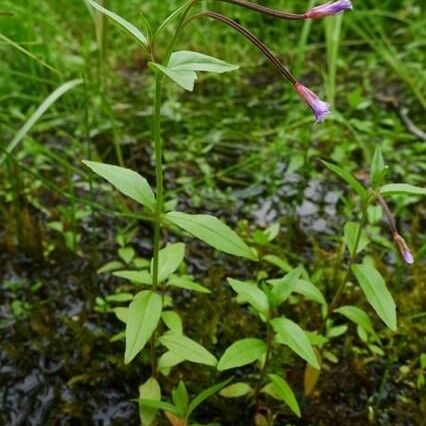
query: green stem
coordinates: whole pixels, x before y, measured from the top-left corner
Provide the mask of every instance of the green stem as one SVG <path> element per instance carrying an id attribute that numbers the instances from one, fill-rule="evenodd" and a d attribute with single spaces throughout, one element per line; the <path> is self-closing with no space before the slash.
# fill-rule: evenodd
<path id="1" fill-rule="evenodd" d="M 154 105 L 153 128 L 153 137 L 155 148 L 156 187 L 156 205 L 154 219 L 153 257 L 152 279 L 153 291 L 157 290 L 159 284 L 158 279 L 159 257 L 161 229 L 161 218 L 163 207 L 163 181 L 162 158 L 161 124 L 161 95 L 162 87 L 160 74 L 155 76 L 155 96 Z M 156 369 L 155 348 L 156 333 L 154 333 L 151 342 L 151 363 L 153 376 L 155 376 Z"/>
<path id="2" fill-rule="evenodd" d="M 366 203 L 362 210 L 362 214 L 360 223 L 358 227 L 354 247 L 349 259 L 347 269 L 343 279 L 338 288 L 329 306 L 327 318 L 336 306 L 340 298 L 350 274 L 352 266 L 356 258 L 359 245 L 361 239 L 362 231 L 367 222 L 367 208 L 369 203 Z"/>
<path id="3" fill-rule="evenodd" d="M 259 379 L 256 386 L 254 391 L 254 395 L 256 403 L 257 408 L 259 408 L 259 396 L 261 387 L 266 375 L 267 368 L 269 363 L 270 355 L 272 348 L 273 336 L 270 322 L 271 314 L 268 310 L 267 320 L 266 318 L 267 324 L 267 330 L 266 343 L 267 347 L 266 350 L 265 359 L 259 374 Z"/>

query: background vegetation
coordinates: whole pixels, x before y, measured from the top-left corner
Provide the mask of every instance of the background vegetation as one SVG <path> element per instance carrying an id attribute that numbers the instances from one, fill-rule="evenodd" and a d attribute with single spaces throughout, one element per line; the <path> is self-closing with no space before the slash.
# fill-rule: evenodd
<path id="1" fill-rule="evenodd" d="M 96 272 L 107 262 L 116 259 L 119 246 L 131 247 L 141 257 L 150 255 L 150 228 L 132 212 L 132 205 L 86 171 L 80 160 L 87 158 L 122 165 L 142 172 L 152 183 L 155 177 L 150 129 L 152 93 L 146 58 L 124 32 L 108 22 L 102 32 L 82 0 L 3 1 L 0 12 L 11 12 L 14 16 L 0 16 L 0 147 L 3 152 L 25 122 L 50 93 L 65 81 L 82 77 L 83 82 L 52 105 L 0 166 L 0 395 L 2 424 L 138 424 L 137 407 L 130 400 L 148 373 L 140 362 L 124 368 L 122 340 L 110 341 L 122 326 L 108 310 L 107 295 L 124 286 L 122 279 Z M 320 158 L 343 164 L 363 180 L 376 144 L 380 143 L 393 180 L 424 186 L 426 167 L 424 126 L 425 89 L 425 22 L 419 1 L 356 1 L 354 11 L 338 18 L 303 23 L 280 22 L 224 4 L 209 3 L 209 7 L 233 17 L 258 34 L 303 81 L 333 104 L 333 116 L 321 125 L 314 125 L 310 114 L 291 89 L 248 43 L 216 22 L 195 22 L 181 43 L 184 48 L 216 56 L 242 68 L 224 77 L 203 76 L 194 93 L 185 93 L 169 84 L 163 112 L 166 149 L 166 199 L 192 212 L 209 211 L 235 224 L 246 239 L 256 239 L 256 231 L 279 222 L 280 234 L 269 248 L 291 265 L 303 264 L 325 295 L 331 295 L 338 282 L 342 261 L 340 238 L 345 221 L 359 215 L 350 191 L 325 169 Z M 303 399 L 303 365 L 292 359 L 288 377 L 302 401 L 302 420 L 283 411 L 280 424 L 421 425 L 426 408 L 421 392 L 424 387 L 425 275 L 425 204 L 417 197 L 396 198 L 391 207 L 418 261 L 409 269 L 401 264 L 383 220 L 372 221 L 368 251 L 385 276 L 399 309 L 399 330 L 394 334 L 383 330 L 385 352 L 373 354 L 351 328 L 337 346 L 313 395 Z M 231 302 L 231 291 L 224 285 L 226 277 L 238 272 L 242 279 L 257 271 L 247 270 L 247 265 L 220 255 L 200 243 L 190 243 L 187 269 L 196 277 L 201 276 L 213 293 L 194 297 L 184 294 L 177 304 L 186 328 L 207 346 L 222 352 L 238 333 L 248 336 L 256 325 Z M 140 26 L 142 12 L 156 25 L 177 7 L 181 1 L 134 0 L 110 1 L 108 7 Z M 244 424 L 252 417 L 246 402 L 214 398 L 198 414 L 200 422 L 220 420 L 225 424 Z M 191 379 L 191 392 L 197 391 L 210 374 L 185 365 L 168 377 L 170 387 L 178 382 L 181 372 Z M 319 321 L 319 309 L 308 301 L 293 306 L 308 325 Z M 269 0 L 257 2 L 286 10 L 302 11 L 315 2 Z M 345 299 L 357 299 L 356 287 Z"/>

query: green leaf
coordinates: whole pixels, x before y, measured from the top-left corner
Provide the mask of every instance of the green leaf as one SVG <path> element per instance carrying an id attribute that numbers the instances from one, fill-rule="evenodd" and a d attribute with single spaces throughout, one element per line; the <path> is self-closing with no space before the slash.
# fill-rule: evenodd
<path id="1" fill-rule="evenodd" d="M 184 359 L 195 363 L 208 365 L 211 366 L 216 366 L 217 360 L 214 355 L 198 343 L 184 335 L 178 334 L 171 332 L 167 332 L 159 339 L 162 344 L 173 353 Z"/>
<path id="2" fill-rule="evenodd" d="M 118 293 L 114 294 L 108 295 L 105 297 L 108 302 L 128 302 L 132 300 L 133 300 L 133 294 L 127 293 Z"/>
<path id="3" fill-rule="evenodd" d="M 419 187 L 408 184 L 388 184 L 381 187 L 379 191 L 383 196 L 390 195 L 410 194 L 411 195 L 426 195 L 426 188 Z"/>
<path id="4" fill-rule="evenodd" d="M 144 399 L 161 401 L 161 390 L 159 385 L 157 381 L 154 377 L 150 377 L 146 382 L 139 387 L 139 398 L 140 400 Z M 143 425 L 150 426 L 153 422 L 155 418 L 157 412 L 156 408 L 149 407 L 142 405 L 139 401 L 139 411 L 141 423 Z"/>
<path id="5" fill-rule="evenodd" d="M 263 291 L 258 288 L 255 284 L 244 282 L 230 278 L 227 279 L 229 284 L 235 292 L 239 295 L 241 299 L 253 306 L 257 311 L 265 315 L 266 315 L 269 309 L 269 305 L 267 297 Z"/>
<path id="6" fill-rule="evenodd" d="M 179 413 L 179 417 L 185 417 L 188 405 L 188 395 L 186 387 L 183 381 L 180 381 L 178 386 L 172 391 L 172 395 L 173 401 Z"/>
<path id="7" fill-rule="evenodd" d="M 347 305 L 334 310 L 334 312 L 339 313 L 347 318 L 351 321 L 358 325 L 368 333 L 374 336 L 377 336 L 373 328 L 369 317 L 367 313 L 358 307 Z"/>
<path id="8" fill-rule="evenodd" d="M 188 51 L 180 51 L 172 53 L 167 67 L 151 62 L 150 66 L 164 74 L 179 85 L 186 90 L 191 91 L 193 90 L 198 71 L 203 71 L 217 73 L 229 72 L 238 69 L 238 66 L 231 65 L 221 60 L 200 53 Z"/>
<path id="9" fill-rule="evenodd" d="M 344 241 L 348 248 L 350 254 L 352 255 L 355 249 L 355 245 L 357 240 L 360 224 L 353 222 L 347 222 L 344 227 Z M 357 252 L 358 253 L 360 252 L 368 245 L 369 241 L 365 231 L 362 228 L 360 238 L 358 243 Z"/>
<path id="10" fill-rule="evenodd" d="M 34 125 L 43 115 L 54 102 L 67 92 L 83 82 L 84 81 L 80 79 L 76 79 L 64 83 L 57 88 L 45 99 L 43 101 L 32 114 L 22 127 L 16 132 L 13 138 L 6 148 L 5 152 L 6 153 L 0 156 L 0 166 L 7 157 L 7 154 L 11 153 L 28 133 Z"/>
<path id="11" fill-rule="evenodd" d="M 301 327 L 292 321 L 286 318 L 278 318 L 271 321 L 271 323 L 280 340 L 280 343 L 284 343 L 290 347 L 291 349 L 315 368 L 320 369 L 318 361 L 307 335 Z"/>
<path id="12" fill-rule="evenodd" d="M 126 264 L 130 264 L 134 258 L 136 253 L 132 247 L 120 247 L 118 251 L 119 256 Z"/>
<path id="13" fill-rule="evenodd" d="M 228 347 L 220 359 L 217 368 L 220 371 L 234 368 L 249 364 L 262 357 L 266 352 L 266 344 L 262 340 L 254 338 L 247 338 L 236 341 Z"/>
<path id="14" fill-rule="evenodd" d="M 170 351 L 168 351 L 159 357 L 157 368 L 164 373 L 167 370 L 175 366 L 184 361 L 185 361 L 185 359 L 181 357 Z"/>
<path id="15" fill-rule="evenodd" d="M 83 161 L 83 163 L 114 186 L 125 195 L 129 197 L 153 211 L 155 210 L 155 199 L 154 194 L 147 180 L 139 174 L 132 170 L 117 166 L 103 163 L 88 161 Z"/>
<path id="16" fill-rule="evenodd" d="M 368 197 L 368 193 L 361 183 L 356 179 L 347 171 L 333 164 L 329 163 L 325 161 L 322 161 L 327 167 L 345 181 L 357 192 L 361 199 L 365 201 Z"/>
<path id="17" fill-rule="evenodd" d="M 151 291 L 142 291 L 136 295 L 129 307 L 128 316 L 125 333 L 126 337 L 125 364 L 130 363 L 133 359 L 144 347 L 150 338 L 157 326 L 161 315 L 162 307 L 162 297 L 158 294 Z"/>
<path id="18" fill-rule="evenodd" d="M 373 157 L 371 164 L 370 171 L 370 177 L 373 187 L 376 187 L 381 184 L 386 170 L 386 167 L 382 153 L 381 146 L 377 144 L 374 152 Z"/>
<path id="19" fill-rule="evenodd" d="M 195 237 L 203 241 L 213 247 L 223 252 L 257 261 L 257 256 L 244 242 L 237 234 L 221 221 L 214 216 L 201 214 L 199 215 L 192 215 L 180 212 L 174 211 L 166 214 L 165 216 L 168 221 L 184 230 Z"/>
<path id="20" fill-rule="evenodd" d="M 167 283 L 167 286 L 171 286 L 197 292 L 204 293 L 211 293 L 211 291 L 207 288 L 198 284 L 193 281 L 187 276 L 185 276 L 171 275 Z"/>
<path id="21" fill-rule="evenodd" d="M 129 308 L 127 307 L 117 307 L 113 309 L 113 311 L 118 319 L 126 324 L 128 316 L 128 312 Z"/>
<path id="22" fill-rule="evenodd" d="M 316 302 L 323 305 L 327 304 L 325 299 L 323 295 L 319 289 L 313 284 L 307 280 L 298 279 L 296 285 L 294 292 L 302 295 L 308 299 Z"/>
<path id="23" fill-rule="evenodd" d="M 391 294 L 387 288 L 384 280 L 380 273 L 371 264 L 360 264 L 358 265 L 353 265 L 352 269 L 368 301 L 385 324 L 393 331 L 397 330 L 396 308 Z"/>
<path id="24" fill-rule="evenodd" d="M 297 283 L 302 271 L 303 270 L 299 267 L 290 272 L 280 279 L 268 280 L 268 283 L 272 284 L 273 286 L 271 293 L 272 298 L 274 307 L 278 306 L 286 300 L 295 289 L 297 287 Z"/>
<path id="25" fill-rule="evenodd" d="M 180 317 L 176 312 L 172 311 L 163 311 L 161 317 L 164 322 L 169 329 L 173 332 L 177 334 L 183 334 L 183 330 L 182 321 Z"/>
<path id="26" fill-rule="evenodd" d="M 162 409 L 162 410 L 170 412 L 177 415 L 179 413 L 178 412 L 177 408 L 173 405 L 169 403 L 152 399 L 139 399 L 139 402 L 140 406 L 153 408 L 158 409 Z"/>
<path id="27" fill-rule="evenodd" d="M 117 24 L 131 35 L 145 47 L 148 45 L 147 39 L 143 33 L 136 27 L 117 14 L 103 7 L 94 0 L 86 0 L 91 6 L 97 10 L 110 18 L 117 23 Z"/>
<path id="28" fill-rule="evenodd" d="M 208 398 L 218 392 L 229 383 L 232 379 L 232 377 L 218 384 L 212 386 L 199 393 L 191 402 L 188 407 L 187 414 L 187 419 L 195 409 L 203 402 Z"/>
<path id="29" fill-rule="evenodd" d="M 159 251 L 158 276 L 158 282 L 162 282 L 172 274 L 179 267 L 182 262 L 184 258 L 185 250 L 185 243 L 177 243 L 175 244 L 170 244 L 165 247 Z M 151 276 L 153 273 L 153 262 L 151 262 Z"/>
<path id="30" fill-rule="evenodd" d="M 277 375 L 273 374 L 268 374 L 269 377 L 272 383 L 273 389 L 283 402 L 285 402 L 294 413 L 299 417 L 301 416 L 301 412 L 298 403 L 294 394 L 292 390 L 288 384 L 284 379 Z"/>
<path id="31" fill-rule="evenodd" d="M 270 263 L 279 268 L 284 272 L 289 272 L 293 269 L 286 260 L 282 259 L 277 256 L 273 255 L 267 255 L 262 258 L 262 259 Z"/>
<path id="32" fill-rule="evenodd" d="M 248 394 L 252 392 L 252 389 L 250 385 L 246 383 L 242 382 L 239 382 L 232 384 L 222 389 L 219 393 L 222 397 L 229 398 L 235 398 L 243 396 Z"/>
<path id="33" fill-rule="evenodd" d="M 122 270 L 124 271 L 115 271 L 112 275 L 117 277 L 120 278 L 128 279 L 129 281 L 134 282 L 139 284 L 152 285 L 152 279 L 151 274 L 147 271 L 144 270 L 142 271 Z"/>

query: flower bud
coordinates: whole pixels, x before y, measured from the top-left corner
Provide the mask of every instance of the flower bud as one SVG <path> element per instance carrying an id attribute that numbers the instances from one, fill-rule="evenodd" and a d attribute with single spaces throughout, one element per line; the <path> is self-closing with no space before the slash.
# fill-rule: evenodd
<path id="1" fill-rule="evenodd" d="M 330 2 L 326 3 L 326 4 L 315 7 L 307 11 L 304 15 L 306 19 L 318 19 L 323 17 L 335 15 L 341 13 L 345 10 L 352 10 L 352 5 L 351 1 L 347 0 L 338 0 L 340 1 Z"/>
<path id="2" fill-rule="evenodd" d="M 396 233 L 394 233 L 393 237 L 398 247 L 405 262 L 410 265 L 414 263 L 414 258 L 412 254 L 410 249 L 404 239 L 400 234 Z"/>
<path id="3" fill-rule="evenodd" d="M 310 108 L 314 114 L 316 119 L 316 122 L 320 122 L 324 120 L 326 116 L 330 113 L 329 104 L 325 102 L 321 101 L 319 97 L 309 89 L 299 82 L 295 82 L 295 89 L 299 95 Z"/>

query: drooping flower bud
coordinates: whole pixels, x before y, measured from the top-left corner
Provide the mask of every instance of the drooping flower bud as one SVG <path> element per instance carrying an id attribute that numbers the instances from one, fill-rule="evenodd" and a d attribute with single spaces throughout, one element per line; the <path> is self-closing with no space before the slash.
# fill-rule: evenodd
<path id="1" fill-rule="evenodd" d="M 306 19 L 318 19 L 323 17 L 335 15 L 341 13 L 346 10 L 352 10 L 352 5 L 351 1 L 347 0 L 339 0 L 334 2 L 329 2 L 323 5 L 318 6 L 311 9 L 307 11 L 304 15 Z"/>
<path id="2" fill-rule="evenodd" d="M 410 249 L 404 239 L 400 234 L 394 232 L 393 236 L 394 240 L 396 243 L 398 247 L 405 262 L 410 265 L 414 263 L 414 258 L 412 254 Z"/>
<path id="3" fill-rule="evenodd" d="M 326 116 L 330 113 L 329 104 L 323 101 L 314 93 L 309 89 L 303 85 L 299 82 L 295 82 L 295 87 L 296 91 L 303 100 L 310 108 L 314 114 L 316 119 L 316 122 L 320 122 L 324 120 Z"/>

